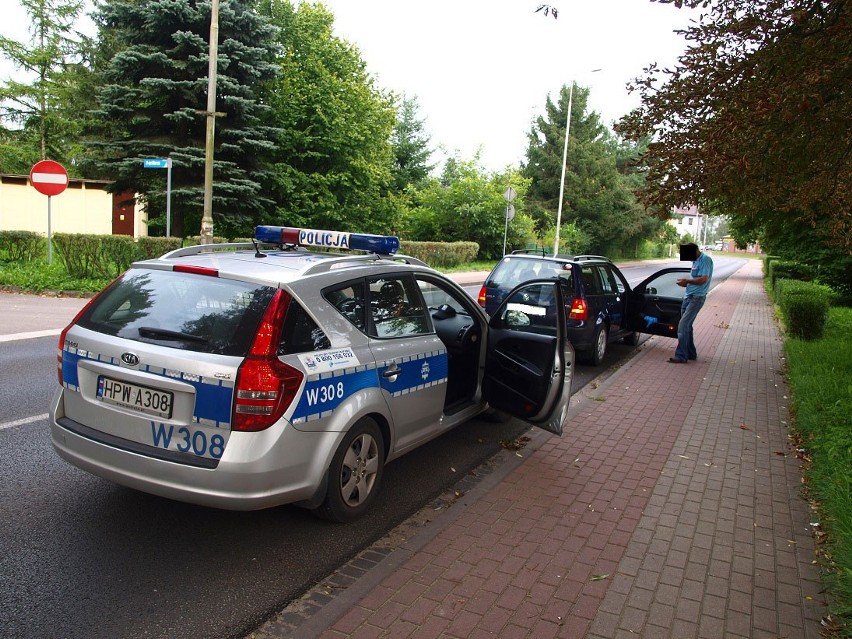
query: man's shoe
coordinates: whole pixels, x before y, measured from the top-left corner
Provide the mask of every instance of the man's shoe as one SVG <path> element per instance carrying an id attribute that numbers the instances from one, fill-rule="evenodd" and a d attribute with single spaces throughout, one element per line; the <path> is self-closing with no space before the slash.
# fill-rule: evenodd
<path id="1" fill-rule="evenodd" d="M 672 357 L 667 360 L 671 363 L 681 364 L 686 363 L 687 363 L 687 360 L 684 360 L 676 357 Z"/>
<path id="2" fill-rule="evenodd" d="M 697 356 L 690 356 L 688 359 L 688 360 L 693 361 L 697 360 Z"/>

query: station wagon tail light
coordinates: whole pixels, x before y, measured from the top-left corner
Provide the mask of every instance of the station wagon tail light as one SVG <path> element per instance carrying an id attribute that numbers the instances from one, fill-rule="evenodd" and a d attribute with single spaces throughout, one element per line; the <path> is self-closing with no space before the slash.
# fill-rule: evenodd
<path id="1" fill-rule="evenodd" d="M 477 301 L 480 306 L 485 310 L 486 302 L 486 294 L 487 290 L 484 285 L 480 290 L 478 296 Z"/>
<path id="2" fill-rule="evenodd" d="M 572 303 L 569 314 L 569 320 L 588 320 L 588 307 L 586 301 L 581 298 L 575 298 Z"/>
<path id="3" fill-rule="evenodd" d="M 281 362 L 277 356 L 277 349 L 284 320 L 291 297 L 280 289 L 274 295 L 260 324 L 249 352 L 237 373 L 236 394 L 232 424 L 232 430 L 254 432 L 268 428 L 278 421 L 295 397 L 303 378 L 303 373 Z"/>

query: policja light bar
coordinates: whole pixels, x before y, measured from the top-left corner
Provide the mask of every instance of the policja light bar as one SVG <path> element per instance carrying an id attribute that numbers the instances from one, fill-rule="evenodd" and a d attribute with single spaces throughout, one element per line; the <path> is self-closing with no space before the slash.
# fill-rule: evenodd
<path id="1" fill-rule="evenodd" d="M 255 237 L 258 241 L 276 244 L 288 244 L 336 249 L 358 250 L 383 254 L 393 254 L 399 250 L 400 242 L 398 237 L 367 234 L 349 233 L 334 231 L 275 226 L 257 226 Z"/>

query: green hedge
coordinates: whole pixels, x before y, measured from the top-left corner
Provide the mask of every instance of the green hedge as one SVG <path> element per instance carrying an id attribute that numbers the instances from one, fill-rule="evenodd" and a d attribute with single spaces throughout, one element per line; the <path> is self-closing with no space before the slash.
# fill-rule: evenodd
<path id="1" fill-rule="evenodd" d="M 454 242 L 450 243 L 434 242 L 419 242 L 402 240 L 400 248 L 400 253 L 419 259 L 435 268 L 442 267 L 453 267 L 474 261 L 479 252 L 479 245 L 475 242 Z"/>
<path id="2" fill-rule="evenodd" d="M 112 279 L 128 268 L 135 261 L 155 258 L 184 245 L 199 244 L 200 237 L 185 238 L 143 237 L 136 239 L 130 236 L 54 233 L 53 244 L 60 259 L 71 277 L 82 279 L 101 278 Z M 474 261 L 479 252 L 479 245 L 474 242 L 455 242 L 451 243 L 402 241 L 400 252 L 419 259 L 436 268 L 456 267 Z M 37 234 L 17 231 L 0 233 L 0 250 L 5 250 L 12 260 L 32 259 L 40 245 L 46 245 L 46 241 Z M 214 243 L 226 243 L 225 238 L 215 236 Z"/>
<path id="3" fill-rule="evenodd" d="M 130 236 L 117 235 L 74 234 L 57 233 L 53 235 L 53 243 L 57 253 L 70 276 L 81 279 L 100 278 L 112 279 L 128 269 L 134 261 L 156 258 L 183 245 L 183 238 L 141 237 L 137 240 Z"/>
<path id="4" fill-rule="evenodd" d="M 822 337 L 831 304 L 836 294 L 830 287 L 818 284 L 790 279 L 778 279 L 777 284 L 777 299 L 788 334 L 792 337 L 807 340 L 814 340 Z"/>
<path id="5" fill-rule="evenodd" d="M 763 272 L 765 277 L 768 277 L 770 273 L 770 268 L 772 263 L 782 259 L 777 256 L 770 255 L 766 255 L 762 258 L 763 266 Z"/>
<path id="6" fill-rule="evenodd" d="M 785 260 L 773 260 L 768 263 L 768 274 L 770 290 L 775 291 L 777 281 L 782 278 L 805 281 L 813 281 L 815 273 L 813 267 L 798 262 Z M 776 295 L 776 302 L 778 301 Z"/>
<path id="7" fill-rule="evenodd" d="M 28 231 L 0 231 L 0 252 L 4 253 L 9 260 L 15 262 L 32 261 L 44 255 L 47 247 L 46 239 L 37 233 Z"/>
<path id="8" fill-rule="evenodd" d="M 137 241 L 137 252 L 139 260 L 156 258 L 166 253 L 184 246 L 182 238 L 170 237 L 140 237 Z"/>
<path id="9" fill-rule="evenodd" d="M 114 278 L 129 267 L 137 255 L 137 249 L 132 236 L 111 235 L 79 234 L 56 233 L 53 237 L 53 244 L 69 275 L 82 279 L 95 277 Z"/>

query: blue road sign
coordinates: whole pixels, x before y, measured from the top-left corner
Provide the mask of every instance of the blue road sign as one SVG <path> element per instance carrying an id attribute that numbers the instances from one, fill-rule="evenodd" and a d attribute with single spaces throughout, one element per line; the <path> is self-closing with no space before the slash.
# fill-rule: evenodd
<path id="1" fill-rule="evenodd" d="M 144 168 L 148 168 L 163 169 L 167 168 L 168 164 L 168 160 L 161 158 L 145 158 L 143 164 Z"/>

